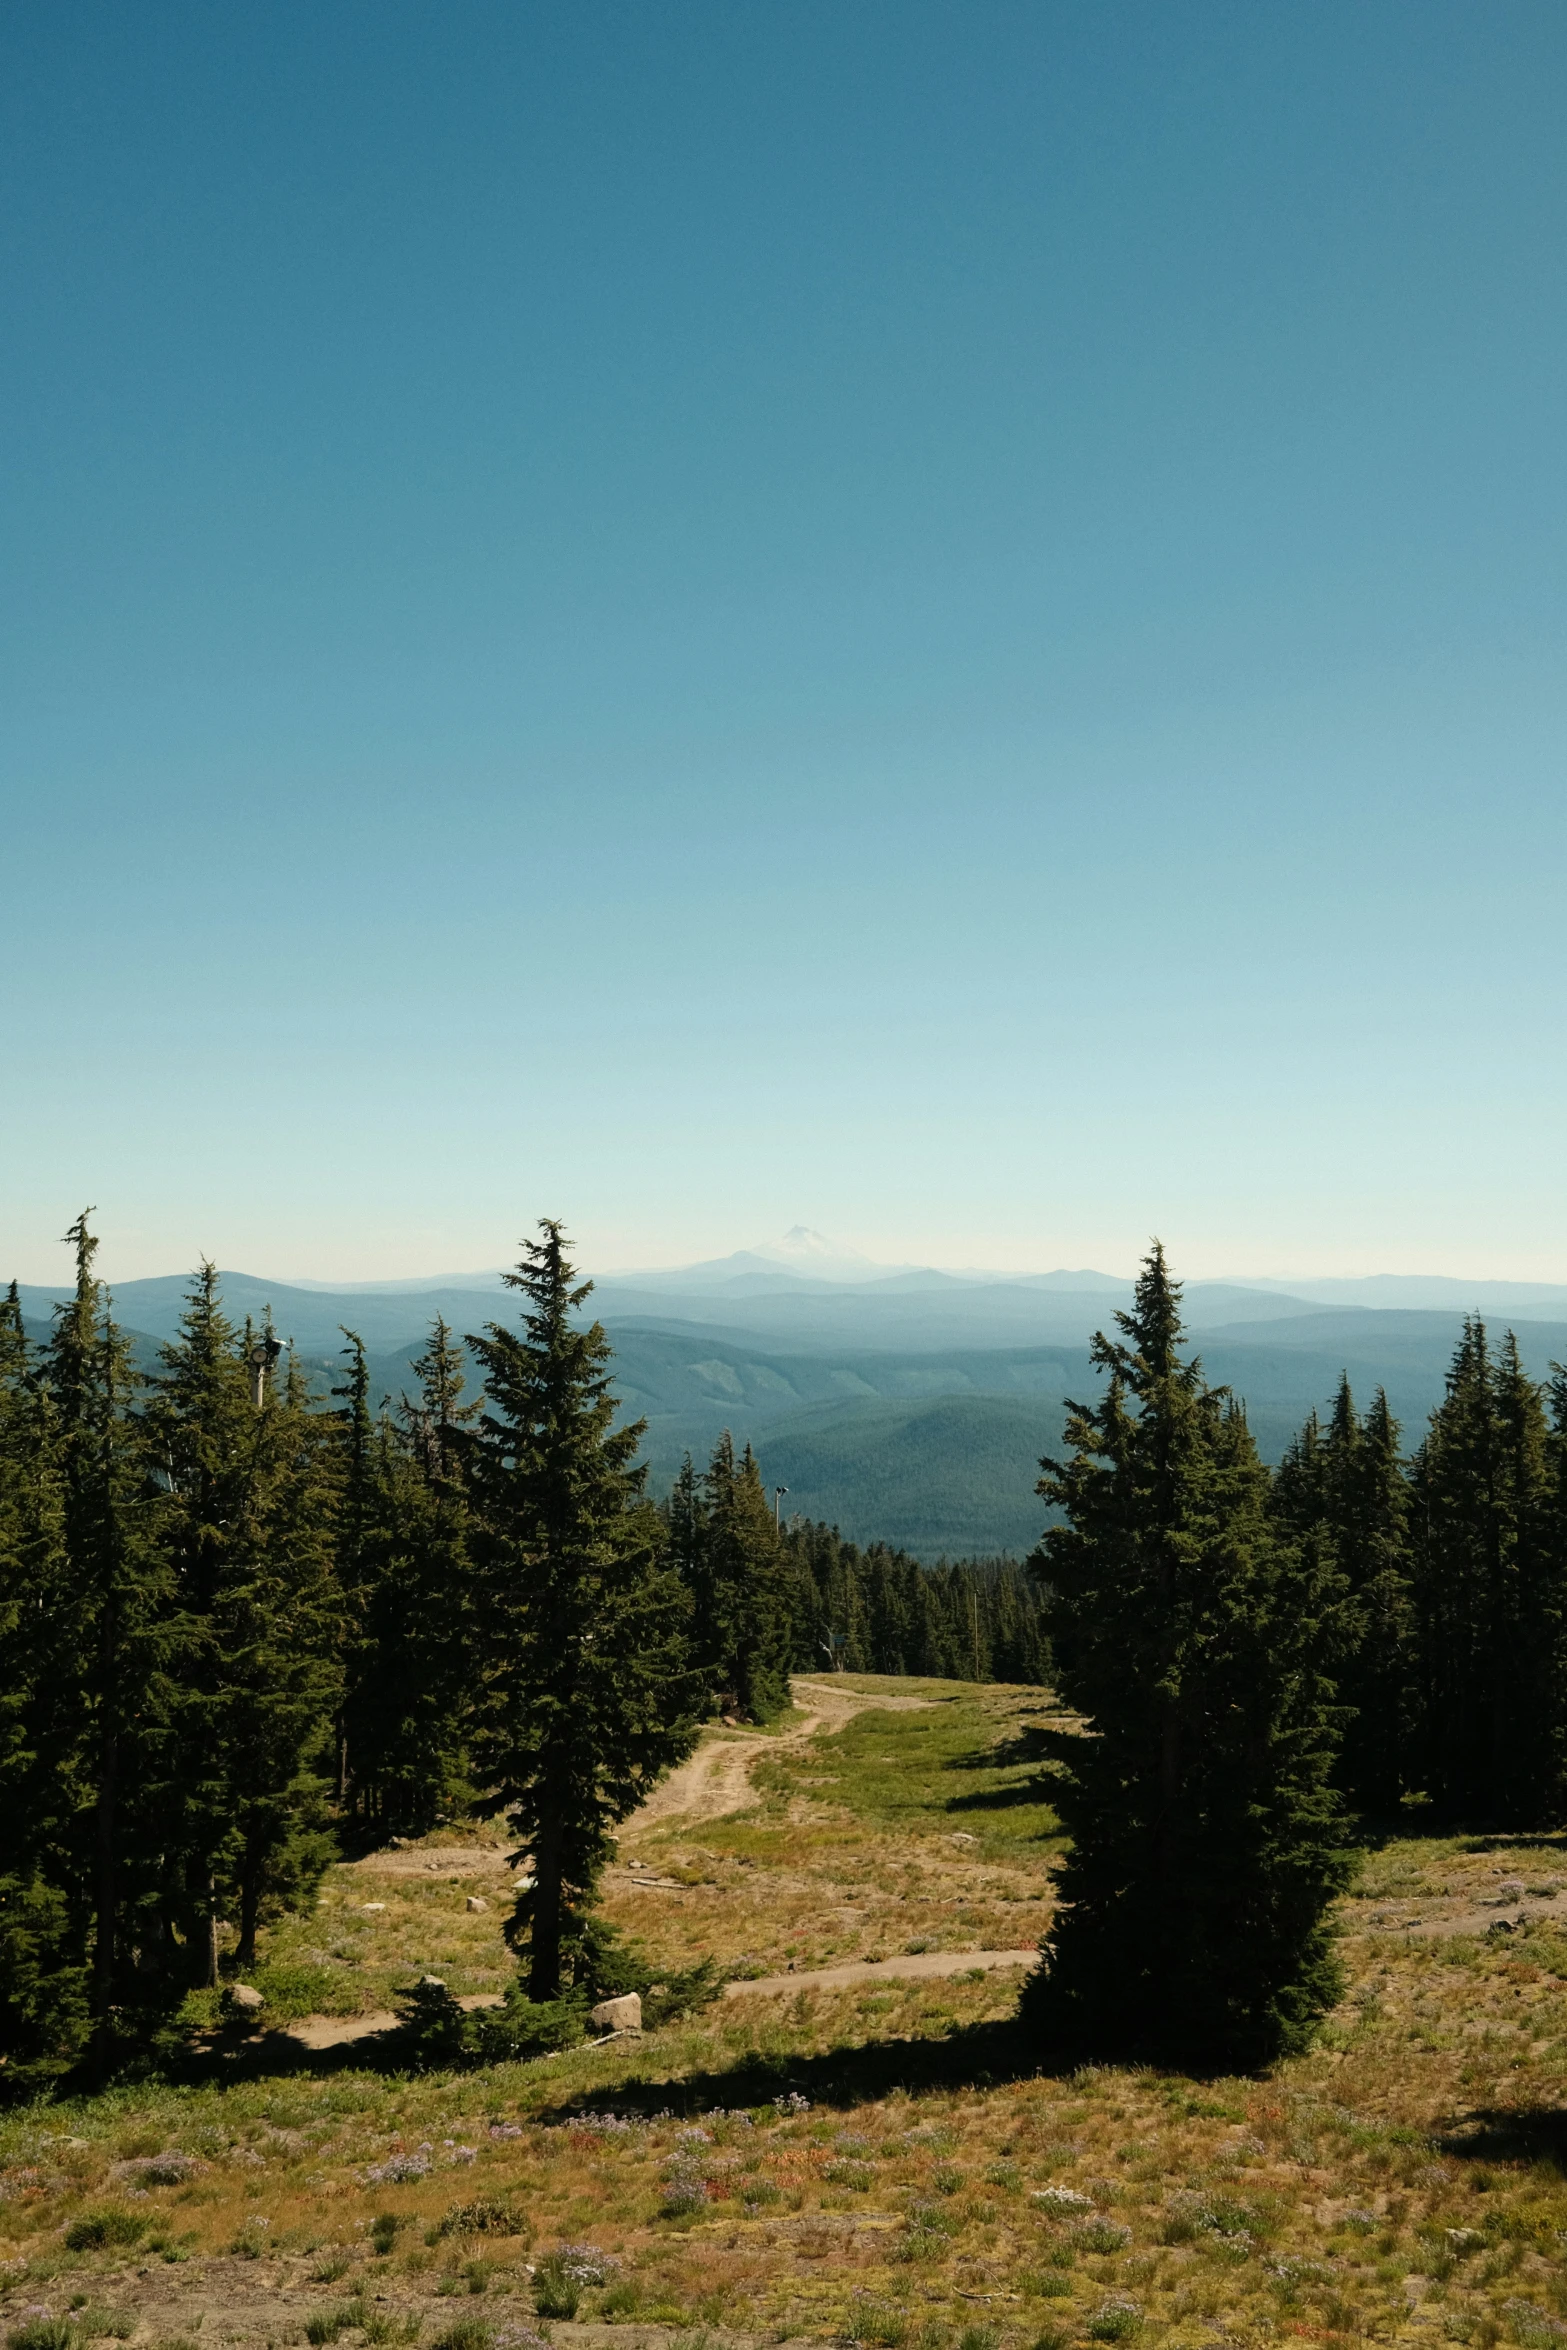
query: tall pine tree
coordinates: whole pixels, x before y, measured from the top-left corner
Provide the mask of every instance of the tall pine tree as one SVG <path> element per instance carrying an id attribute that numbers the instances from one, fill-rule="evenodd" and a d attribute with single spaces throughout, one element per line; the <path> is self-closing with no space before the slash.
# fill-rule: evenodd
<path id="1" fill-rule="evenodd" d="M 1347 1377 L 1342 1377 L 1326 1429 L 1313 1413 L 1287 1451 L 1274 1480 L 1274 1508 L 1281 1523 L 1298 1538 L 1325 1541 L 1347 1585 L 1342 1652 L 1334 1661 L 1344 1719 L 1337 1781 L 1356 1810 L 1385 1816 L 1395 1809 L 1409 1782 L 1416 1672 L 1409 1530 L 1409 1489 L 1398 1452 L 1399 1429 L 1380 1388 L 1363 1419 L 1356 1410 Z"/>
<path id="2" fill-rule="evenodd" d="M 358 1546 L 362 1573 L 356 1665 L 345 1705 L 350 1796 L 360 1816 L 380 1826 L 423 1830 L 463 1795 L 473 1646 L 467 1434 L 479 1406 L 463 1402 L 463 1354 L 443 1319 L 437 1318 L 427 1350 L 413 1364 L 421 1383 L 417 1400 L 405 1399 L 395 1423 L 383 1416 L 366 1448 L 368 1480 L 375 1487 L 377 1539 Z"/>
<path id="3" fill-rule="evenodd" d="M 186 1656 L 175 1705 L 179 1763 L 166 1808 L 180 1856 L 169 1895 L 184 1955 L 168 1960 L 199 1980 L 216 1980 L 218 1914 L 238 1924 L 237 1965 L 254 1964 L 258 1926 L 271 1908 L 297 1905 L 318 1879 L 330 1855 L 324 1824 L 331 1725 L 338 1695 L 338 1602 L 333 1573 L 330 1423 L 310 1408 L 305 1383 L 291 1356 L 282 1377 L 267 1377 L 255 1402 L 251 1326 L 237 1332 L 223 1312 L 215 1268 L 203 1263 L 195 1278 L 176 1339 L 165 1348 L 144 1423 L 149 1456 L 169 1488 L 163 1510 Z"/>
<path id="4" fill-rule="evenodd" d="M 50 1699 L 58 1766 L 75 1795 L 67 1900 L 90 1919 L 90 1995 L 98 2066 L 112 2057 L 121 2004 L 136 2004 L 135 1963 L 160 1904 L 166 1828 L 160 1798 L 168 1732 L 172 1592 L 159 1536 L 159 1505 L 148 1490 L 141 1432 L 130 1410 L 136 1383 L 126 1347 L 93 1266 L 98 1246 L 84 1211 L 65 1236 L 74 1256 L 75 1285 L 42 1352 L 39 1374 L 54 1427 L 60 1482 L 65 1607 L 73 1638 L 72 1657 L 56 1656 Z"/>
<path id="5" fill-rule="evenodd" d="M 1133 1312 L 1118 1317 L 1124 1341 L 1094 1340 L 1093 1357 L 1108 1377 L 1101 1402 L 1068 1407 L 1068 1462 L 1045 1461 L 1040 1493 L 1064 1514 L 1035 1553 L 1062 1696 L 1085 1717 L 1085 1735 L 1061 1742 L 1060 1811 L 1074 1841 L 1059 1881 L 1060 1910 L 1024 2004 L 1033 2028 L 1054 2048 L 1251 2066 L 1303 2045 L 1337 1989 L 1326 1911 L 1349 1874 L 1338 1801 L 1329 1783 L 1334 1749 L 1332 1686 L 1323 1668 L 1342 1587 L 1311 1545 L 1294 1546 L 1269 1519 L 1267 1477 L 1240 1412 L 1180 1354 L 1179 1293 L 1157 1244 L 1139 1276 Z"/>
<path id="6" fill-rule="evenodd" d="M 0 2067 L 0 2086 L 8 2096 L 38 2091 L 74 2064 L 85 2048 L 88 2026 L 87 1903 L 78 1865 L 76 1822 L 82 1798 L 75 1632 L 64 1538 L 63 1489 L 53 1417 L 33 1378 L 15 1282 L 0 1309 Z"/>
<path id="7" fill-rule="evenodd" d="M 559 1223 L 545 1219 L 508 1282 L 526 1301 L 521 1335 L 495 1323 L 470 1342 L 483 1361 L 488 1407 L 475 1448 L 476 1556 L 481 1662 L 475 1731 L 476 1776 L 490 1791 L 481 1808 L 504 1813 L 531 1858 L 533 1885 L 519 1900 L 511 1931 L 526 1946 L 530 1996 L 554 2000 L 575 1972 L 587 1917 L 616 1826 L 694 1744 L 699 1681 L 688 1662 L 689 1601 L 664 1557 L 665 1522 L 643 1495 L 644 1472 L 633 1466 L 644 1424 L 617 1429 L 608 1369 L 611 1351 L 601 1326 L 579 1327 L 577 1317 L 592 1284 L 576 1282 Z"/>
<path id="8" fill-rule="evenodd" d="M 788 1676 L 794 1653 L 794 1627 L 797 1578 L 779 1534 L 757 1462 L 749 1444 L 737 1460 L 727 1429 L 720 1438 L 703 1481 L 697 1591 L 700 1650 L 717 1695 L 754 1721 L 770 1720 L 788 1703 Z"/>
<path id="9" fill-rule="evenodd" d="M 1414 1591 L 1421 1657 L 1421 1752 L 1426 1790 L 1453 1814 L 1507 1826 L 1536 1826 L 1559 1817 L 1567 1793 L 1564 1618 L 1567 1606 L 1550 1438 L 1541 1388 L 1524 1374 L 1511 1333 L 1493 1356 L 1483 1323 L 1467 1322 L 1438 1408 L 1413 1466 Z"/>

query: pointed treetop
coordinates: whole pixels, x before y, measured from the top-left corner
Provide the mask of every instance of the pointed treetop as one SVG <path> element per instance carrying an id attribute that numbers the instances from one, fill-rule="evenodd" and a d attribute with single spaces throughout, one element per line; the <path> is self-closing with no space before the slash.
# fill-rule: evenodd
<path id="1" fill-rule="evenodd" d="M 1162 1242 L 1155 1238 L 1137 1278 L 1133 1313 L 1116 1317 L 1148 1366 L 1157 1375 L 1168 1375 L 1174 1368 L 1177 1343 L 1182 1333 L 1180 1313 L 1181 1287 L 1170 1275 Z"/>
<path id="2" fill-rule="evenodd" d="M 99 1246 L 99 1239 L 90 1233 L 87 1220 L 96 1210 L 90 1206 L 83 1209 L 63 1237 L 64 1244 L 72 1247 L 75 1259 L 78 1295 L 94 1284 L 91 1268 Z"/>
<path id="3" fill-rule="evenodd" d="M 574 1269 L 567 1256 L 564 1224 L 556 1218 L 539 1218 L 538 1225 L 542 1240 L 521 1240 L 523 1254 L 515 1270 L 502 1274 L 504 1285 L 521 1290 L 533 1301 L 535 1311 L 526 1318 L 530 1329 L 548 1326 L 576 1309 L 591 1293 L 594 1284 L 588 1279 L 574 1285 Z"/>

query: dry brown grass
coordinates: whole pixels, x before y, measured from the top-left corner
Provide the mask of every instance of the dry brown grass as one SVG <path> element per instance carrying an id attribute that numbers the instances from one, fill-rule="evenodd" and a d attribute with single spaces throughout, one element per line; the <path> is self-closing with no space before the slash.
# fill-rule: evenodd
<path id="1" fill-rule="evenodd" d="M 1191 2350 L 1223 2342 L 1421 2340 L 1553 2350 L 1567 2340 L 1562 2090 L 1567 2071 L 1567 1942 L 1551 1929 L 1556 1846 L 1404 1838 L 1371 1856 L 1346 1914 L 1347 1997 L 1312 2054 L 1265 2080 L 1208 2081 L 1109 2067 L 1059 2077 L 1007 2027 L 1017 1978 L 1004 1975 L 737 1998 L 687 2027 L 519 2068 L 407 2081 L 348 2070 L 134 2090 L 11 2116 L 0 2131 L 7 2322 L 32 2305 L 63 2315 L 75 2295 L 149 2344 L 197 2332 L 287 2344 L 346 2308 L 345 2346 L 479 2319 L 498 2335 L 534 2322 L 529 2262 L 558 2241 L 592 2241 L 620 2265 L 579 2314 L 654 2344 L 666 2330 L 861 2340 L 924 2350 L 1016 2350 L 1134 2339 Z M 932 1715 L 870 1716 L 811 1751 L 768 1758 L 751 1812 L 690 1829 L 668 1820 L 626 1850 L 677 1882 L 640 1890 L 616 1874 L 613 1910 L 671 1963 L 700 1947 L 770 1967 L 925 1941 L 999 1948 L 1037 1932 L 1055 1839 L 1018 1738 L 1035 1695 L 947 1690 Z M 495 1911 L 470 1915 L 464 1894 L 501 1882 L 479 1853 L 461 1877 L 336 1871 L 317 1917 L 275 1938 L 284 1954 L 348 1949 L 332 1966 L 382 1981 L 423 1962 L 472 1981 L 505 1965 Z M 70 2249 L 71 2224 L 106 2208 L 147 2222 L 137 2249 Z M 172 2148 L 202 2166 L 166 2185 L 124 2167 Z M 388 1902 L 364 1934 L 344 1924 L 348 1896 Z M 1466 1930 L 1519 1909 L 1535 1920 L 1506 1936 Z M 370 2234 L 377 2213 L 401 2222 L 384 2257 Z M 476 2204 L 501 2214 L 502 2229 L 464 2230 Z"/>

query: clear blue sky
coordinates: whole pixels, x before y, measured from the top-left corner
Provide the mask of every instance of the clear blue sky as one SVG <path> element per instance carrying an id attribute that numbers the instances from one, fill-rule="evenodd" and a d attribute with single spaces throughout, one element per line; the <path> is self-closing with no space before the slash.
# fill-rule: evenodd
<path id="1" fill-rule="evenodd" d="M 1122 1268 L 1156 1229 L 1188 1272 L 1417 1269 L 1567 1277 L 1565 992 L 1567 13 L 1557 0 L 1314 0 L 1310 7 L 1072 0 L 270 1 L 265 7 L 10 0 L 0 60 L 4 1157 L 0 1269 L 54 1276 L 68 1217 L 96 1201 L 112 1276 L 176 1269 L 203 1251 L 263 1273 L 371 1278 L 499 1262 L 538 1213 L 562 1214 L 600 1267 L 713 1254 L 803 1221 L 884 1258 Z"/>

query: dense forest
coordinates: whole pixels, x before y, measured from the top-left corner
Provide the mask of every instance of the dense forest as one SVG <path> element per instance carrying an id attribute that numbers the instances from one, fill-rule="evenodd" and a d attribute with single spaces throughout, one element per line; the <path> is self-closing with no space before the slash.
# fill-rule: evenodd
<path id="1" fill-rule="evenodd" d="M 1043 1964 L 1024 2000 L 1028 2021 L 1052 2047 L 1247 2069 L 1303 2047 L 1340 1988 L 1329 1910 L 1352 1873 L 1352 1848 L 1371 1822 L 1432 1815 L 1502 1830 L 1554 1826 L 1567 1810 L 1567 1374 L 1530 1382 L 1510 1338 L 1494 1349 L 1478 1321 L 1467 1324 L 1441 1402 L 1410 1460 L 1382 1393 L 1361 1412 L 1343 1381 L 1325 1424 L 1313 1415 L 1272 1474 L 1260 1458 L 1240 1404 L 1183 1351 L 1179 1292 L 1156 1245 L 1116 1339 L 1095 1339 L 1102 1396 L 1068 1408 L 1066 1458 L 1045 1461 L 1040 1493 L 1056 1514 L 1032 1563 L 1045 1585 L 1056 1689 L 1095 1733 L 1058 1741 L 1056 1803 L 1071 1839 Z"/>
<path id="2" fill-rule="evenodd" d="M 179 1332 L 150 1376 L 136 1372 L 94 1270 L 96 1243 L 83 1216 L 71 1230 L 77 1282 L 43 1345 L 29 1346 L 14 1288 L 0 1311 L 0 2058 L 13 2088 L 90 2060 L 101 2070 L 148 2040 L 190 1989 L 252 1966 L 263 1921 L 307 1900 L 342 1837 L 419 1830 L 466 1808 L 502 1812 L 533 1859 L 538 1885 L 517 1931 L 535 1994 L 549 1999 L 576 1978 L 574 1951 L 611 1830 L 717 1706 L 765 1720 L 786 1703 L 791 1669 L 1040 1676 L 1039 1594 L 1005 1561 L 925 1569 L 902 1552 L 842 1543 L 830 1527 L 776 1523 L 755 1458 L 724 1439 L 700 1476 L 688 1464 L 668 1504 L 649 1502 L 636 1461 L 640 1428 L 618 1428 L 603 1333 L 580 1328 L 583 1297 L 559 1251 L 518 1278 L 533 1314 L 525 1337 L 497 1326 L 464 1340 L 436 1321 L 410 1396 L 375 1398 L 360 1340 L 346 1332 L 341 1379 L 324 1394 L 264 1327 L 230 1324 L 210 1265 L 193 1278 Z"/>
<path id="3" fill-rule="evenodd" d="M 14 2092 L 82 2071 L 101 2078 L 156 2045 L 192 1989 L 250 1968 L 267 1917 L 304 1905 L 341 1841 L 421 1828 L 460 1812 L 503 1817 L 531 1868 L 508 1930 L 522 1964 L 505 2030 L 628 1978 L 593 1913 L 613 1834 L 716 1710 L 766 1721 L 786 1703 L 791 1670 L 848 1670 L 1055 1682 L 1097 1731 L 1054 1759 L 1073 1847 L 1065 1922 L 1042 1973 L 1050 2031 L 1085 2043 L 1143 2013 L 1160 2043 L 1175 1985 L 1213 2047 L 1284 2047 L 1319 2012 L 1333 1977 L 1321 1927 L 1357 1818 L 1420 1800 L 1475 1823 L 1535 1827 L 1562 1816 L 1567 1783 L 1567 1375 L 1537 1385 L 1476 1321 L 1467 1327 L 1441 1404 L 1411 1458 L 1380 1394 L 1361 1411 L 1346 1386 L 1270 1474 L 1251 1443 L 1242 1407 L 1179 1354 L 1179 1293 L 1155 1252 L 1119 1341 L 1096 1341 L 1105 1394 L 1068 1412 L 1068 1461 L 1045 1463 L 1042 1545 L 1026 1571 L 1002 1559 L 926 1568 L 904 1553 L 776 1515 L 755 1456 L 724 1438 L 656 1504 L 613 1393 L 610 1350 L 551 1222 L 512 1276 L 525 1325 L 459 1336 L 436 1320 L 409 1395 L 380 1400 L 352 1332 L 331 1394 L 318 1393 L 267 1328 L 229 1322 L 211 1266 L 194 1275 L 179 1331 L 150 1375 L 135 1372 L 99 1281 L 86 1216 L 72 1226 L 76 1287 L 41 1345 L 28 1342 L 14 1286 L 0 1314 L 0 2074 Z"/>

